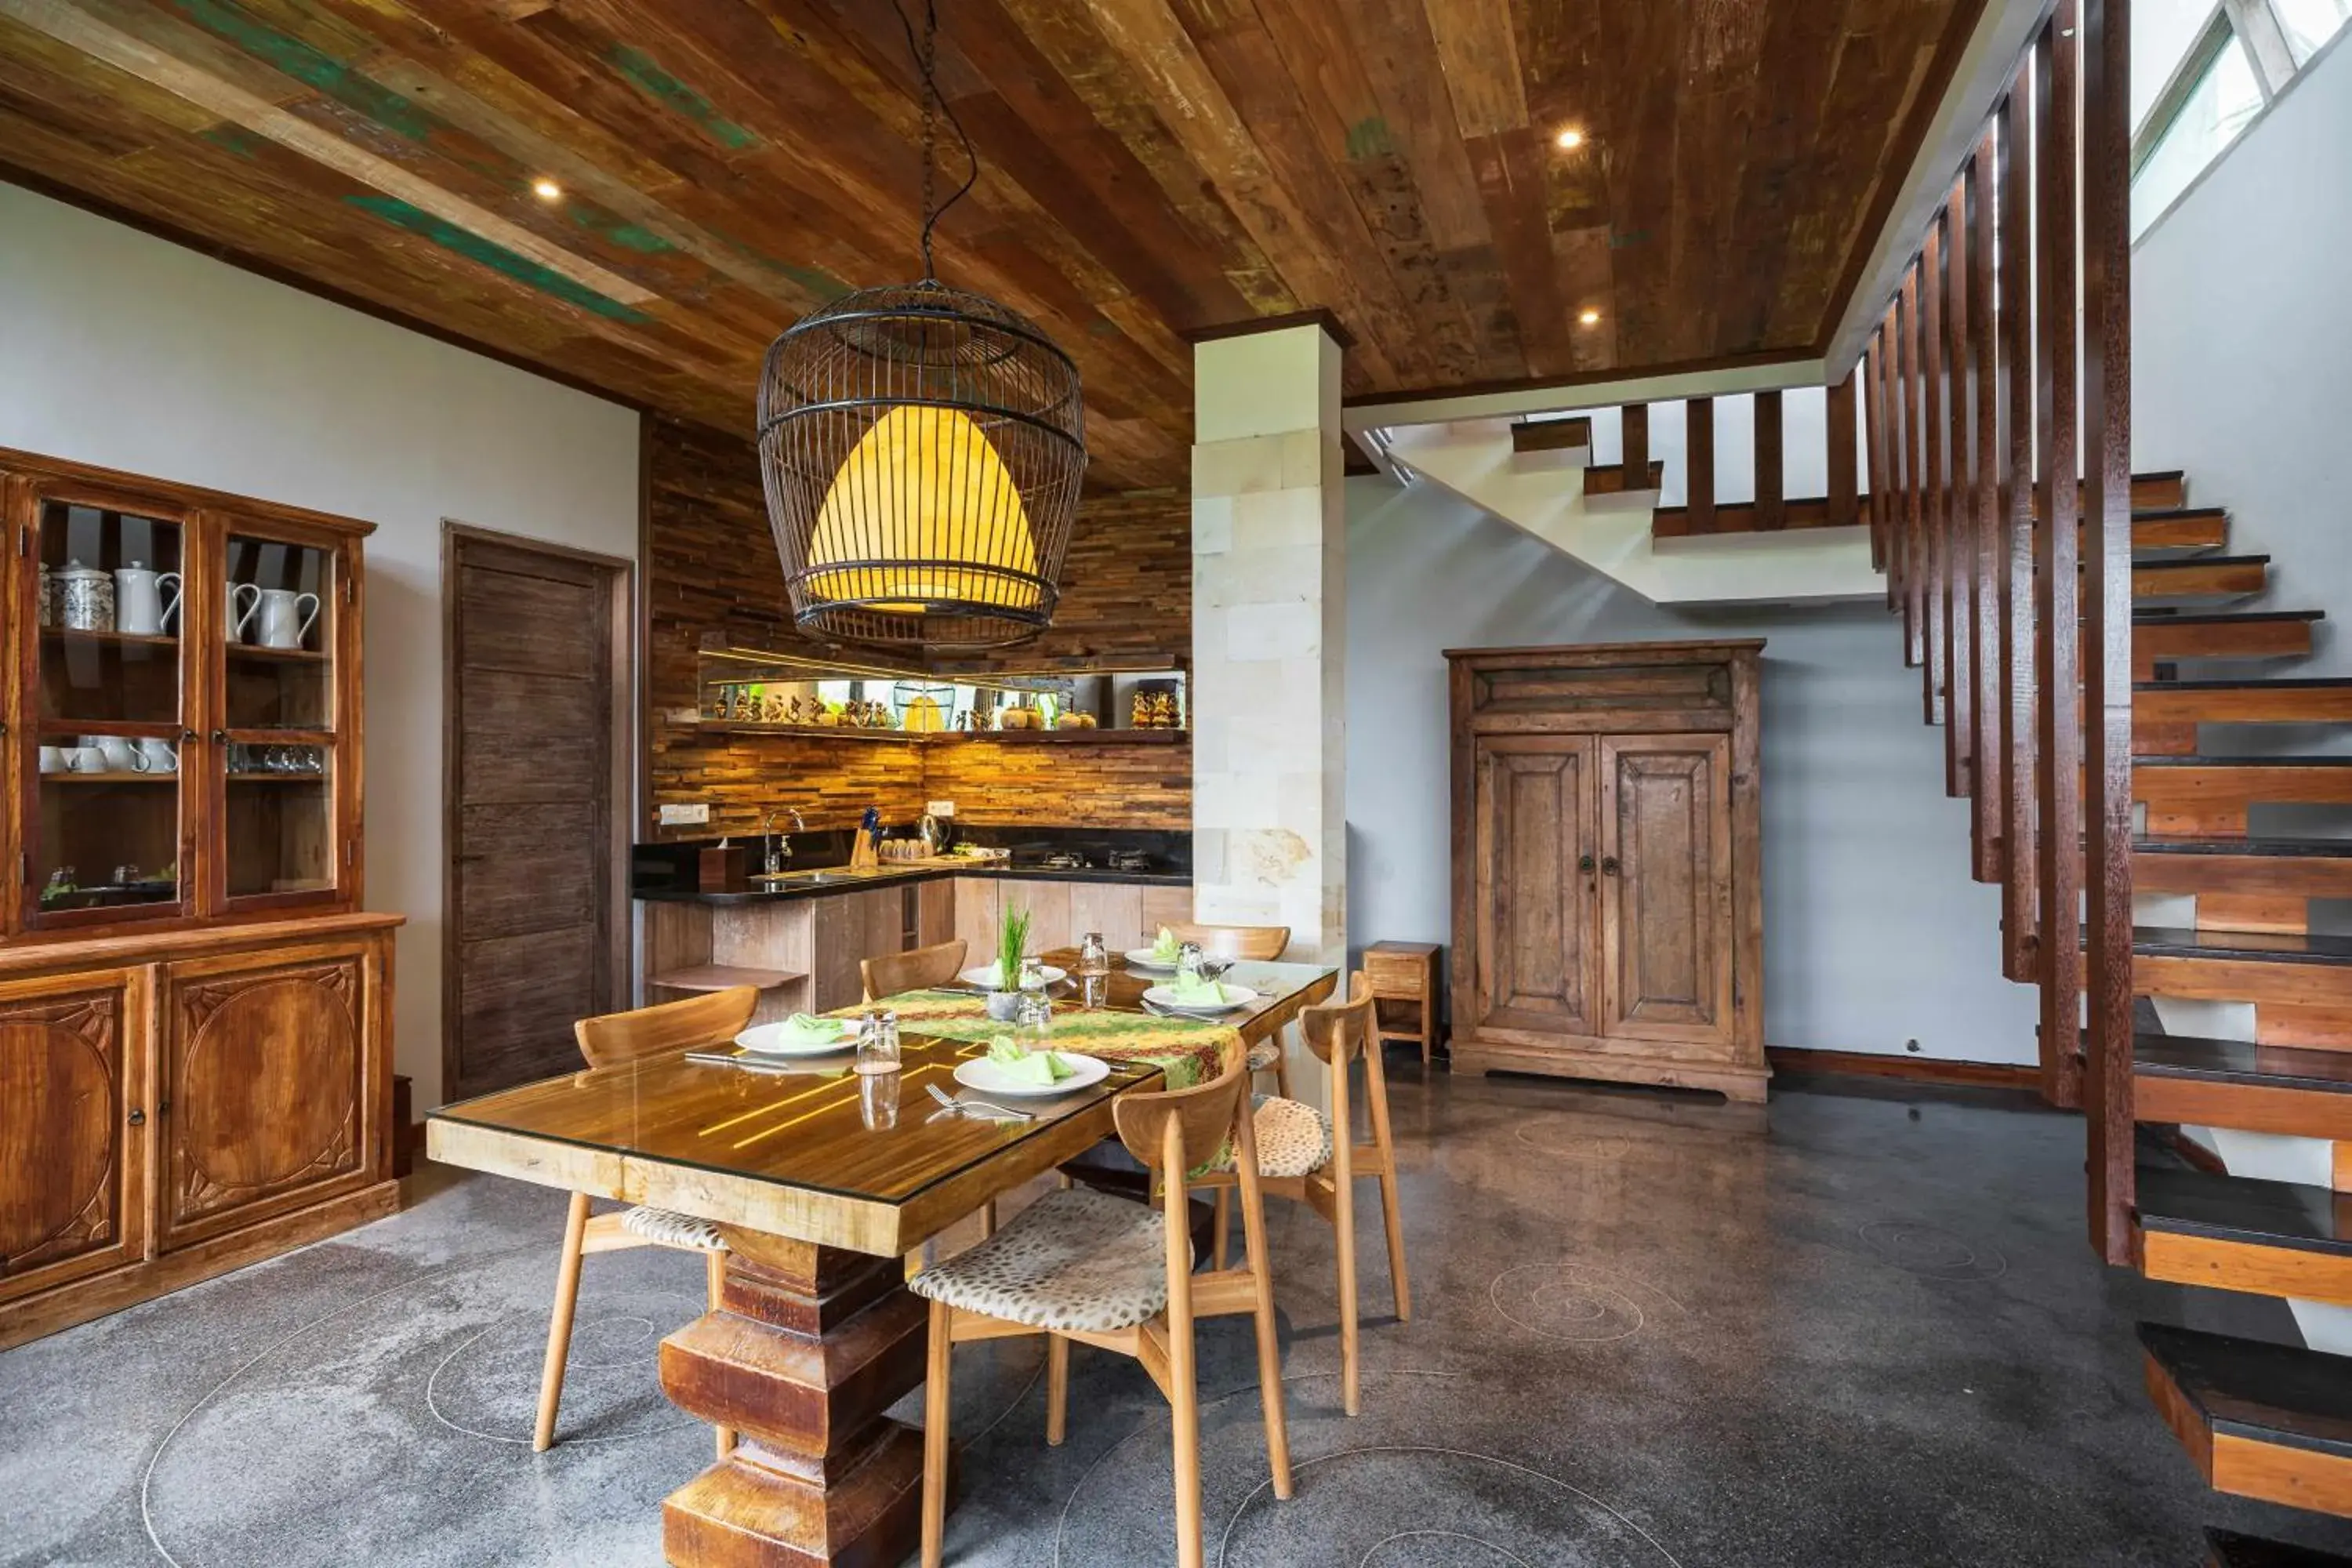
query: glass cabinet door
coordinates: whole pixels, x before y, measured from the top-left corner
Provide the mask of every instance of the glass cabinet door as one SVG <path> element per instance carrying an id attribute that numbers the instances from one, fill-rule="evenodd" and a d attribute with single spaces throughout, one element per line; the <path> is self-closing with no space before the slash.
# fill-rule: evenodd
<path id="1" fill-rule="evenodd" d="M 183 807 L 180 765 L 190 715 L 180 597 L 189 531 L 184 519 L 120 508 L 93 494 L 40 496 L 34 504 L 28 580 L 19 579 L 19 605 L 30 611 L 30 657 L 21 664 L 26 816 L 23 846 L 27 925 L 64 926 L 185 914 L 192 909 L 185 859 L 194 844 Z"/>
<path id="2" fill-rule="evenodd" d="M 224 534 L 219 722 L 213 738 L 223 781 L 218 886 L 224 905 L 237 908 L 331 900 L 338 895 L 347 858 L 339 778 L 343 763 L 340 684 L 346 591 L 342 546 L 328 541 L 280 535 L 231 518 Z"/>

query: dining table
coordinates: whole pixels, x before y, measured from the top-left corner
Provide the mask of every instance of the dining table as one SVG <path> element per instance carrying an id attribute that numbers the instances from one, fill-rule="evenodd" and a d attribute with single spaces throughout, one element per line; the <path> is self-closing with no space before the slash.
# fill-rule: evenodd
<path id="1" fill-rule="evenodd" d="M 708 1049 L 673 1051 L 614 1068 L 583 1069 L 439 1108 L 427 1118 L 427 1153 L 434 1161 L 612 1200 L 675 1211 L 716 1224 L 728 1247 L 717 1304 L 661 1341 L 657 1371 L 667 1396 L 685 1412 L 740 1434 L 732 1450 L 664 1500 L 665 1559 L 695 1568 L 898 1563 L 919 1544 L 921 1436 L 886 1413 L 924 1378 L 926 1304 L 906 1289 L 906 1256 L 988 1204 L 1110 1138 L 1119 1096 L 1199 1081 L 1234 1037 L 1255 1046 L 1336 990 L 1339 971 L 1320 963 L 1238 962 L 1222 978 L 1255 998 L 1213 1017 L 1170 1014 L 1145 998 L 1165 976 L 1137 971 L 1114 955 L 1108 973 L 1078 979 L 1075 950 L 1039 955 L 1073 976 L 1050 987 L 1052 1048 L 1102 1058 L 1108 1075 L 1077 1091 L 1017 1101 L 1028 1121 L 948 1111 L 934 1093 L 971 1102 L 955 1072 L 1012 1027 L 987 1019 L 985 995 L 968 986 L 919 992 L 839 1010 L 846 1016 L 887 1008 L 898 1015 L 901 1058 L 896 1072 L 857 1072 L 847 1049 L 830 1057 L 713 1061 Z"/>

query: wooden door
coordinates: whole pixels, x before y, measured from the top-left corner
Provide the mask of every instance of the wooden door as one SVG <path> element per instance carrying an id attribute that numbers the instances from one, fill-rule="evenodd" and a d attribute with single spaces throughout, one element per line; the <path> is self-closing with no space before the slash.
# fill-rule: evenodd
<path id="1" fill-rule="evenodd" d="M 1607 1035 L 1633 1039 L 1721 1047 L 1731 1039 L 1733 978 L 1729 735 L 1617 735 L 1601 740 L 1601 929 Z"/>
<path id="2" fill-rule="evenodd" d="M 446 743 L 444 1023 L 444 1095 L 460 1099 L 554 1075 L 579 1066 L 573 1022 L 626 1005 L 626 921 L 622 870 L 627 859 L 629 564 L 452 528 L 445 555 Z"/>
<path id="3" fill-rule="evenodd" d="M 145 1241 L 146 1098 L 134 1044 L 146 991 L 137 971 L 113 971 L 0 984 L 0 1302 L 18 1299 L 58 1283 L 140 1260 Z"/>
<path id="4" fill-rule="evenodd" d="M 1482 1029 L 1530 1031 L 1549 1035 L 1597 1034 L 1593 986 L 1591 855 L 1593 741 L 1589 737 L 1531 735 L 1480 738 L 1475 747 L 1474 809 L 1476 1026 Z"/>
<path id="5" fill-rule="evenodd" d="M 333 943 L 173 963 L 163 969 L 159 1097 L 161 1247 L 169 1249 L 324 1199 L 376 1180 L 385 1110 L 368 1090 L 378 1080 L 379 1009 L 372 989 L 371 942 Z"/>

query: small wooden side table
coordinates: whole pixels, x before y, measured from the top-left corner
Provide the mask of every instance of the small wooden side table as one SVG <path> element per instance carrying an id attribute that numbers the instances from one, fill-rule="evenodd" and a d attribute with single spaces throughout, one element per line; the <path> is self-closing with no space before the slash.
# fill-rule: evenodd
<path id="1" fill-rule="evenodd" d="M 1397 1038 L 1419 1043 L 1423 1066 L 1429 1065 L 1438 1035 L 1439 943 L 1381 942 L 1365 948 L 1362 963 L 1375 999 L 1376 1031 L 1381 1043 Z M 1396 1026 L 1378 1006 L 1383 1001 L 1409 1003 L 1417 1006 L 1417 1027 Z"/>

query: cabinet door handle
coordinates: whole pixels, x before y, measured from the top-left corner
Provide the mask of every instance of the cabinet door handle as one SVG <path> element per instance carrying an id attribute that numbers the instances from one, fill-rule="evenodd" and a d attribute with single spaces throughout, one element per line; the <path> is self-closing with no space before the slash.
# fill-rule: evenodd
<path id="1" fill-rule="evenodd" d="M 183 744 L 196 742 L 199 739 L 199 733 L 192 729 L 184 729 L 183 735 Z"/>
<path id="2" fill-rule="evenodd" d="M 1619 874 L 1619 861 L 1613 857 L 1604 857 L 1601 863 L 1601 868 L 1603 873 L 1613 877 Z"/>
<path id="3" fill-rule="evenodd" d="M 225 729 L 216 729 L 212 732 L 211 740 L 215 745 L 226 746 L 228 742 L 228 737 Z"/>
<path id="4" fill-rule="evenodd" d="M 143 1126 L 147 1120 L 144 1110 L 133 1107 L 131 1110 L 128 1117 L 128 1123 L 133 1127 Z"/>
<path id="5" fill-rule="evenodd" d="M 1578 869 L 1581 872 L 1589 875 L 1594 870 L 1595 863 L 1593 857 L 1589 854 L 1580 857 L 1578 865 Z"/>

